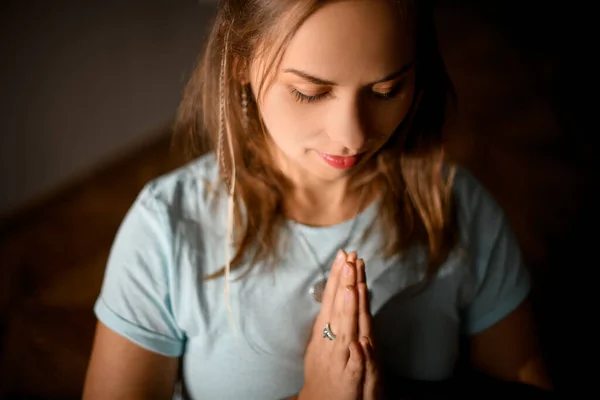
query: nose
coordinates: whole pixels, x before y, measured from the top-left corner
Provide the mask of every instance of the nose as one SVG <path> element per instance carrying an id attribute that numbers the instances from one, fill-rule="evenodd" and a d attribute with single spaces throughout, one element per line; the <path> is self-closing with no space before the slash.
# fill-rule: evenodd
<path id="1" fill-rule="evenodd" d="M 360 102 L 357 98 L 351 101 L 340 102 L 335 112 L 335 116 L 332 120 L 329 131 L 329 136 L 332 141 L 344 147 L 351 154 L 359 152 L 364 146 L 367 139 L 367 132 L 364 119 L 361 110 Z"/>

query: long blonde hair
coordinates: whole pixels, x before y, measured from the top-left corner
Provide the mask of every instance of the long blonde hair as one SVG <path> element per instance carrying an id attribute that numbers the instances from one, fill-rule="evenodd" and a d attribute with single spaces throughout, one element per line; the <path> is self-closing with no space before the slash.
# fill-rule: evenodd
<path id="1" fill-rule="evenodd" d="M 285 220 L 283 211 L 284 195 L 292 185 L 275 167 L 267 150 L 266 133 L 262 124 L 256 99 L 249 95 L 246 124 L 241 104 L 242 81 L 239 76 L 259 50 L 270 62 L 265 71 L 265 77 L 273 76 L 287 44 L 301 24 L 325 2 L 317 0 L 222 0 L 202 59 L 187 85 L 175 125 L 175 133 L 186 138 L 186 145 L 193 156 L 209 151 L 216 152 L 220 163 L 221 177 L 230 192 L 235 223 L 235 254 L 225 267 L 206 278 L 215 278 L 244 265 L 250 248 L 254 249 L 248 269 L 260 261 L 276 262 L 279 234 Z M 428 276 L 432 276 L 457 242 L 457 228 L 451 194 L 452 174 L 444 174 L 444 155 L 441 132 L 444 121 L 446 103 L 452 89 L 438 49 L 433 22 L 433 10 L 420 0 L 397 0 L 399 10 L 416 35 L 416 99 L 408 116 L 374 158 L 374 168 L 362 182 L 376 183 L 385 188 L 381 197 L 378 222 L 386 233 L 382 250 L 387 257 L 400 253 L 416 243 L 428 245 L 429 253 Z M 256 98 L 269 83 L 266 77 Z"/>

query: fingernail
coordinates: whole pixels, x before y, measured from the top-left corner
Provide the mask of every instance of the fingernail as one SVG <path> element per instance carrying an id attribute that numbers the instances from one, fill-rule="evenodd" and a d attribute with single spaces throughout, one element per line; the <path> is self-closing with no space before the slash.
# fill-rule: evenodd
<path id="1" fill-rule="evenodd" d="M 350 267 L 348 263 L 345 263 L 344 265 L 344 269 L 343 271 L 344 277 L 348 277 L 350 273 Z"/>

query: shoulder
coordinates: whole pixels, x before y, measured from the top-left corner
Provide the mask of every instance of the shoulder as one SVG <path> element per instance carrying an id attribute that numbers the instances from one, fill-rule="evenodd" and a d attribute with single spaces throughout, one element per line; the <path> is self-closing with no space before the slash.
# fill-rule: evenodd
<path id="1" fill-rule="evenodd" d="M 222 232 L 224 213 L 210 209 L 216 205 L 222 210 L 227 203 L 220 201 L 220 191 L 224 192 L 219 183 L 218 165 L 214 156 L 206 155 L 168 173 L 149 181 L 140 192 L 122 221 L 112 245 L 107 266 L 109 276 L 121 278 L 124 273 L 134 276 L 144 276 L 153 284 L 164 286 L 168 281 L 178 280 L 177 274 L 182 264 L 172 257 L 183 252 L 194 253 L 202 243 L 207 232 Z"/>
<path id="2" fill-rule="evenodd" d="M 452 192 L 454 199 L 462 239 L 466 241 L 471 241 L 475 240 L 482 244 L 493 242 L 499 232 L 508 226 L 508 222 L 504 211 L 498 202 L 483 184 L 474 176 L 470 170 L 462 166 L 453 166 L 455 171 Z"/>
<path id="3" fill-rule="evenodd" d="M 500 207 L 495 199 L 483 184 L 474 176 L 472 172 L 465 167 L 457 165 L 453 167 L 455 171 L 453 185 L 453 193 L 459 213 L 464 214 L 464 217 L 470 219 L 477 216 L 477 212 L 482 211 L 489 213 L 503 213 Z"/>
<path id="4" fill-rule="evenodd" d="M 184 246 L 195 247 L 208 230 L 218 233 L 223 230 L 225 216 L 226 194 L 219 178 L 218 164 L 214 155 L 208 154 L 170 172 L 148 182 L 141 190 L 122 221 L 113 244 L 111 255 L 111 261 L 117 260 L 121 262 L 127 257 L 127 262 L 135 265 L 140 258 L 146 260 L 145 264 L 159 264 L 169 269 L 170 254 Z"/>
<path id="5" fill-rule="evenodd" d="M 173 219 L 191 220 L 197 222 L 201 222 L 206 214 L 213 205 L 219 201 L 224 193 L 219 176 L 219 170 L 216 158 L 213 153 L 208 153 L 179 168 L 158 177 L 148 182 L 141 191 L 133 207 L 141 206 L 156 212 L 168 214 L 168 218 Z"/>
<path id="6" fill-rule="evenodd" d="M 169 356 L 178 356 L 182 354 L 185 334 L 180 328 L 179 299 L 196 289 L 194 278 L 186 282 L 183 278 L 195 272 L 196 263 L 195 252 L 202 238 L 202 227 L 213 221 L 209 208 L 218 199 L 219 177 L 217 163 L 214 156 L 207 155 L 148 182 L 142 189 L 124 217 L 114 239 L 107 262 L 101 294 L 95 306 L 96 315 L 107 326 L 145 348 Z"/>
<path id="7" fill-rule="evenodd" d="M 519 305 L 529 293 L 530 281 L 528 270 L 524 262 L 519 244 L 504 211 L 493 196 L 472 173 L 463 167 L 457 167 L 453 187 L 461 245 L 468 253 L 470 272 L 463 288 L 463 333 L 472 334 L 483 331 L 505 317 Z"/>

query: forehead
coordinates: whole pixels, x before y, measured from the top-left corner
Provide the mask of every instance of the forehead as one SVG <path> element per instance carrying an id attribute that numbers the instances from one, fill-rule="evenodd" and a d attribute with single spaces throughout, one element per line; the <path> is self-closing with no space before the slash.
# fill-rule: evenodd
<path id="1" fill-rule="evenodd" d="M 406 18 L 402 18 L 394 0 L 346 0 L 327 3 L 310 16 L 299 28 L 286 48 L 281 64 L 282 68 L 295 68 L 320 77 L 350 84 L 375 81 L 412 61 L 414 45 L 410 27 Z"/>

